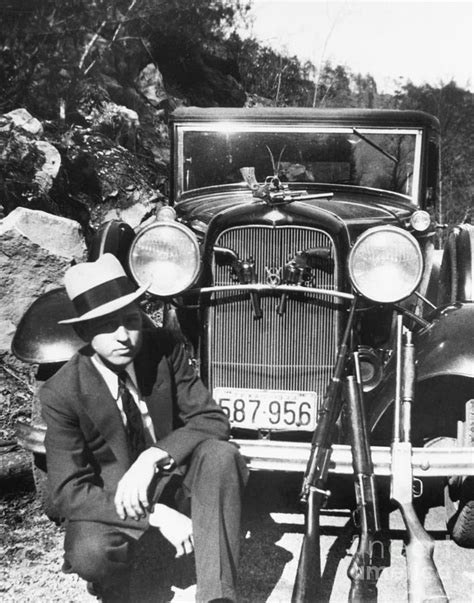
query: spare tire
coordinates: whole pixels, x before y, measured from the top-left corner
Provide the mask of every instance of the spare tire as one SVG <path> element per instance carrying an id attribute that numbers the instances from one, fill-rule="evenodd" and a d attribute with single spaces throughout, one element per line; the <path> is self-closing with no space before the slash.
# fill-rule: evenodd
<path id="1" fill-rule="evenodd" d="M 448 531 L 455 542 L 460 546 L 467 548 L 474 548 L 474 476 L 458 477 L 450 479 L 445 491 L 445 505 Z M 462 441 L 458 442 L 461 446 L 474 446 L 474 398 L 466 403 L 466 415 L 463 427 L 463 432 Z"/>
<path id="2" fill-rule="evenodd" d="M 453 229 L 449 236 L 444 249 L 440 272 L 438 299 L 438 305 L 444 305 L 459 302 L 469 302 L 474 301 L 474 227 L 470 224 L 462 224 Z"/>
<path id="3" fill-rule="evenodd" d="M 453 540 L 460 546 L 466 548 L 474 548 L 474 478 L 471 476 L 464 479 L 460 485 L 456 486 L 448 486 L 448 500 L 446 506 L 446 510 L 449 516 L 447 523 L 448 530 Z M 459 499 L 453 503 L 453 498 Z M 453 494 L 453 491 L 458 492 L 458 494 Z"/>

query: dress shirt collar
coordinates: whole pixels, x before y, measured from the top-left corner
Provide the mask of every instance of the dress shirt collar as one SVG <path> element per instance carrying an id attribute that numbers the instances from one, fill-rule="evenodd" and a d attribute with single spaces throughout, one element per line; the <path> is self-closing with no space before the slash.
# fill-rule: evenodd
<path id="1" fill-rule="evenodd" d="M 112 397 L 117 400 L 119 396 L 119 382 L 117 373 L 108 368 L 104 363 L 98 354 L 94 354 L 90 359 L 104 380 L 111 393 Z M 133 363 L 132 362 L 122 369 L 126 371 L 129 378 L 134 388 L 138 392 L 136 375 Z"/>

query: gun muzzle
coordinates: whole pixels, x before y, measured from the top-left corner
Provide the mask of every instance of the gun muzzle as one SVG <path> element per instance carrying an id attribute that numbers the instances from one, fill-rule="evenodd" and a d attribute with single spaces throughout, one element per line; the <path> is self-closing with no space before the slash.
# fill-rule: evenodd
<path id="1" fill-rule="evenodd" d="M 311 274 L 308 262 L 308 258 L 305 251 L 298 251 L 293 259 L 286 263 L 283 270 L 283 283 L 290 285 L 302 285 L 306 280 L 310 278 Z M 277 308 L 277 313 L 281 316 L 285 314 L 288 296 L 288 293 L 283 293 Z"/>

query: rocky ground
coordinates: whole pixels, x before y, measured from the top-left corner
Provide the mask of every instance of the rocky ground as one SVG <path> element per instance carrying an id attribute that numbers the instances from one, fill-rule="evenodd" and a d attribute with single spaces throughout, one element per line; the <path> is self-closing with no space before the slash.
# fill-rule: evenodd
<path id="1" fill-rule="evenodd" d="M 0 361 L 0 601 L 4 603 L 55 602 L 92 603 L 95 599 L 87 593 L 85 583 L 74 575 L 61 573 L 63 531 L 45 516 L 35 495 L 29 455 L 15 444 L 13 425 L 18 418 L 28 419 L 32 386 L 32 370 L 4 355 Z M 275 474 L 252 474 L 244 504 L 240 574 L 240 603 L 290 602 L 302 539 L 304 515 L 297 502 L 301 477 Z M 195 581 L 192 559 L 174 563 L 155 533 L 143 538 L 133 572 L 134 603 L 158 603 L 171 600 L 175 603 L 193 603 L 195 593 Z M 321 547 L 323 567 L 323 589 L 321 601 L 332 603 L 347 601 L 350 584 L 346 572 L 357 544 L 353 537 L 349 510 L 325 510 L 322 515 Z M 447 535 L 443 508 L 435 508 L 428 514 L 426 526 L 436 541 L 435 559 L 450 601 L 456 603 L 474 603 L 473 551 L 459 548 Z M 378 537 L 387 554 L 387 561 L 380 567 L 379 598 L 380 603 L 396 603 L 407 598 L 405 558 L 403 552 L 403 524 L 398 513 L 390 514 L 390 531 Z M 156 555 L 157 547 L 164 553 Z"/>
<path id="2" fill-rule="evenodd" d="M 14 422 L 19 419 L 29 420 L 30 414 L 30 403 L 33 390 L 33 369 L 13 359 L 10 355 L 4 354 L 0 359 L 0 556 L 2 560 L 0 579 L 0 600 L 5 602 L 54 601 L 84 601 L 92 599 L 84 595 L 84 588 L 75 577 L 61 574 L 61 545 L 62 537 L 59 529 L 42 513 L 39 502 L 36 498 L 29 454 L 21 449 L 15 442 Z"/>
<path id="3" fill-rule="evenodd" d="M 0 456 L 0 555 L 2 559 L 2 567 L 0 579 L 0 599 L 3 603 L 52 602 L 90 603 L 96 599 L 87 593 L 85 583 L 76 576 L 62 573 L 62 529 L 54 524 L 43 514 L 34 491 L 34 485 L 26 453 L 21 451 L 11 451 Z M 247 500 L 243 533 L 241 580 L 241 603 L 255 603 L 269 600 L 278 601 L 289 600 L 289 593 L 283 597 L 268 598 L 279 579 L 287 562 L 293 558 L 292 553 L 275 545 L 284 531 L 267 516 L 263 521 L 256 511 L 253 498 L 260 489 L 255 483 Z M 143 539 L 133 573 L 134 603 L 157 603 L 172 600 L 176 603 L 192 603 L 195 599 L 195 580 L 192 558 L 175 563 L 166 552 L 160 556 L 156 555 L 158 535 L 154 533 Z M 284 584 L 283 589 L 291 592 L 291 584 Z"/>
<path id="4" fill-rule="evenodd" d="M 54 602 L 93 603 L 94 599 L 87 593 L 84 582 L 75 576 L 62 573 L 62 531 L 44 516 L 34 495 L 32 478 L 23 457 L 23 471 L 8 476 L 6 458 L 13 457 L 11 452 L 0 456 L 0 553 L 1 557 L 0 600 L 4 603 Z M 295 503 L 295 492 L 290 493 L 284 485 L 253 475 L 247 495 L 244 513 L 242 548 L 240 571 L 240 603 L 286 603 L 290 601 L 302 538 L 303 518 Z M 142 543 L 133 573 L 134 603 L 159 603 L 171 600 L 175 603 L 194 603 L 195 583 L 191 558 L 183 563 L 174 563 L 165 555 L 160 557 L 154 554 L 156 539 L 152 535 Z M 349 583 L 346 572 L 355 549 L 349 513 L 345 511 L 326 512 L 322 516 L 322 533 L 323 591 L 317 603 L 341 603 L 348 600 Z M 436 509 L 428 518 L 428 528 L 436 541 L 435 560 L 451 603 L 474 603 L 473 551 L 457 547 L 447 536 L 443 522 L 443 509 Z M 403 525 L 398 513 L 391 518 L 390 534 L 380 537 L 380 546 L 388 545 L 389 563 L 381 571 L 378 587 L 380 603 L 398 603 L 407 599 L 405 558 L 403 552 Z M 18 467 L 18 456 L 26 456 L 20 451 L 14 464 Z"/>
<path id="5" fill-rule="evenodd" d="M 5 602 L 54 601 L 81 601 L 92 600 L 85 596 L 83 587 L 75 577 L 61 574 L 61 535 L 59 531 L 41 511 L 35 495 L 31 473 L 25 472 L 20 476 L 0 479 L 2 493 L 0 497 L 0 530 L 2 534 L 0 544 L 0 554 L 2 558 L 2 575 L 0 579 L 0 599 Z"/>
<path id="6" fill-rule="evenodd" d="M 87 593 L 85 582 L 74 575 L 62 573 L 62 529 L 54 524 L 43 514 L 35 494 L 31 473 L 28 469 L 9 477 L 6 459 L 11 456 L 11 452 L 0 457 L 0 556 L 2 560 L 2 567 L 0 579 L 0 600 L 4 603 L 42 602 L 46 603 L 61 602 L 88 603 L 96 599 Z M 161 589 L 157 591 L 155 577 L 164 569 L 162 560 L 150 557 L 154 543 L 148 539 L 142 546 L 140 562 L 148 565 L 149 571 L 144 573 L 138 563 L 134 575 L 134 579 L 138 602 L 166 601 L 176 596 L 167 580 L 160 580 Z M 174 580 L 178 594 L 182 594 L 181 601 L 194 601 L 193 592 L 186 592 L 187 587 L 193 590 L 192 567 L 185 567 L 184 577 L 185 583 Z"/>

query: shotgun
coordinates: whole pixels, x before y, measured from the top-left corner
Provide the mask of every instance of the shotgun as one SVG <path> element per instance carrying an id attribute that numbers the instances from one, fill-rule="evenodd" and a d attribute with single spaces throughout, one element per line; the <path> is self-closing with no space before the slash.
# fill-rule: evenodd
<path id="1" fill-rule="evenodd" d="M 403 517 L 407 534 L 406 555 L 408 599 L 409 603 L 434 602 L 448 602 L 447 596 L 433 559 L 434 540 L 426 531 L 420 521 L 413 506 L 413 482 L 411 432 L 411 406 L 414 399 L 415 379 L 415 357 L 411 331 L 406 331 L 403 342 L 403 316 L 397 315 L 397 353 L 396 362 L 397 366 L 393 437 L 391 452 L 391 498 L 397 505 Z"/>
<path id="2" fill-rule="evenodd" d="M 377 591 L 378 567 L 374 566 L 373 547 L 374 536 L 380 529 L 380 523 L 374 472 L 366 424 L 362 385 L 358 352 L 353 352 L 355 375 L 346 377 L 346 400 L 351 438 L 352 459 L 354 474 L 354 482 L 360 531 L 358 545 L 347 572 L 351 582 L 349 597 L 350 603 L 364 603 L 377 600 Z"/>
<path id="3" fill-rule="evenodd" d="M 318 421 L 312 440 L 311 450 L 304 477 L 300 498 L 302 502 L 307 503 L 307 508 L 304 534 L 292 598 L 292 603 L 312 603 L 316 601 L 321 585 L 320 524 L 320 512 L 322 504 L 331 493 L 325 489 L 326 485 L 335 427 L 341 408 L 341 392 L 342 380 L 346 365 L 357 300 L 355 297 L 351 304 L 347 322 L 339 349 L 332 377 L 325 393 L 324 399 L 318 414 Z"/>

